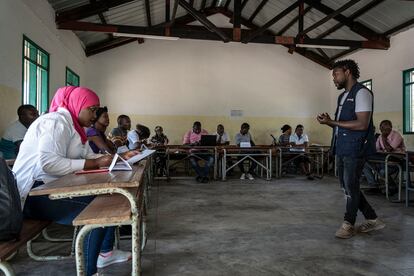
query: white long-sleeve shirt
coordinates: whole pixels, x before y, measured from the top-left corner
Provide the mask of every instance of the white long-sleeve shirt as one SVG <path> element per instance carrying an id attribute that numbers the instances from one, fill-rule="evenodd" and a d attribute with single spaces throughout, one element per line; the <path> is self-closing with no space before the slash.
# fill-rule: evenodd
<path id="1" fill-rule="evenodd" d="M 100 157 L 101 155 L 93 153 L 88 143 L 82 145 L 80 136 L 74 127 L 70 112 L 63 108 L 59 108 L 57 112 L 55 112 L 43 115 L 33 122 L 29 128 L 21 145 L 20 150 L 14 165 L 13 170 L 16 176 L 18 189 L 21 197 L 22 207 L 35 181 L 42 181 L 46 183 L 50 182 L 63 176 L 84 168 L 85 159 L 94 159 Z"/>

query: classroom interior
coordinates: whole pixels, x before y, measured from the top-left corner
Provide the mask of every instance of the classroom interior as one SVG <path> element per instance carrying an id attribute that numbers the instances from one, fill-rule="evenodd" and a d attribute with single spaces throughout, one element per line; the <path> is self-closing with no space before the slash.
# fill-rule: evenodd
<path id="1" fill-rule="evenodd" d="M 382 120 L 390 120 L 394 130 L 402 134 L 408 157 L 414 143 L 414 1 L 400 0 L 294 0 L 0 0 L 0 111 L 0 136 L 17 117 L 17 108 L 23 104 L 33 104 L 42 116 L 47 113 L 54 94 L 61 87 L 69 85 L 88 87 L 98 94 L 102 106 L 107 106 L 110 122 L 107 132 L 116 127 L 118 115 L 130 116 L 133 129 L 137 123 L 147 126 L 153 135 L 156 126 L 162 126 L 172 148 L 168 158 L 182 150 L 183 136 L 197 120 L 212 135 L 222 123 L 233 147 L 241 125 L 247 121 L 253 141 L 264 148 L 254 180 L 241 180 L 237 165 L 230 175 L 221 149 L 210 149 L 217 155 L 208 183 L 198 183 L 187 159 L 170 169 L 167 163 L 168 174 L 154 175 L 154 159 L 146 163 L 144 202 L 145 242 L 136 260 L 110 266 L 99 271 L 100 275 L 348 275 L 414 275 L 414 203 L 407 198 L 411 185 L 411 160 L 405 157 L 400 173 L 392 176 L 400 189 L 397 193 L 365 196 L 386 225 L 384 229 L 343 240 L 335 238 L 335 231 L 342 222 L 345 202 L 333 159 L 328 158 L 333 129 L 317 122 L 317 115 L 325 112 L 334 115 L 340 91 L 333 82 L 332 67 L 336 60 L 351 59 L 359 64 L 361 82 L 372 90 L 374 97 L 373 122 L 379 134 Z M 33 237 L 33 249 L 40 255 L 72 255 L 62 260 L 34 260 L 24 244 L 6 259 L 1 257 L 2 245 L 0 241 L 0 269 L 6 261 L 11 271 L 1 270 L 6 275 L 85 275 L 77 269 L 73 245 L 74 227 L 52 223 L 47 229 L 51 237 L 66 238 L 67 242 L 51 241 L 45 236 Z M 301 123 L 315 151 L 311 166 L 315 179 L 311 182 L 291 163 L 285 161 L 272 136 L 279 137 L 285 124 L 295 127 Z M 130 233 L 123 237 L 121 232 L 119 246 L 124 250 L 133 250 Z M 359 214 L 356 222 L 361 223 L 364 217 Z M 361 185 L 367 185 L 363 177 Z"/>

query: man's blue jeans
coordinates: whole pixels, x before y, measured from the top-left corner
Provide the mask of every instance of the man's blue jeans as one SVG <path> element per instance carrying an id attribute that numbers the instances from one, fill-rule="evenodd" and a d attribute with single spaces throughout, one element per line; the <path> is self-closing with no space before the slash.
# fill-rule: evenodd
<path id="1" fill-rule="evenodd" d="M 205 159 L 205 163 L 204 167 L 201 167 L 198 162 L 201 161 L 196 157 L 190 157 L 190 162 L 198 177 L 208 177 L 209 175 L 210 168 L 214 163 L 214 157 L 210 155 L 206 155 L 204 156 L 200 156 L 204 161 Z"/>
<path id="2" fill-rule="evenodd" d="M 338 173 L 340 184 L 344 191 L 346 198 L 346 210 L 344 220 L 354 225 L 356 220 L 358 209 L 362 212 L 365 218 L 370 220 L 378 218 L 375 212 L 366 199 L 364 195 L 360 190 L 360 182 L 359 182 L 365 162 L 365 158 L 357 158 L 346 156 L 338 156 L 337 159 Z"/>

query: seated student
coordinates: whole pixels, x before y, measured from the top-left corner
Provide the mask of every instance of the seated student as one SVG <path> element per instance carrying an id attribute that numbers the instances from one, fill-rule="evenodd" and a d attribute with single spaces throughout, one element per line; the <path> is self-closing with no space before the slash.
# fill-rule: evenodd
<path id="1" fill-rule="evenodd" d="M 96 118 L 95 123 L 91 127 L 87 129 L 87 135 L 90 147 L 91 147 L 94 153 L 110 153 L 112 154 L 117 153 L 115 147 L 111 141 L 106 138 L 105 132 L 110 122 L 109 121 L 108 111 L 107 107 L 100 107 L 96 112 Z"/>
<path id="2" fill-rule="evenodd" d="M 235 139 L 235 141 L 236 145 L 240 147 L 241 142 L 242 143 L 250 143 L 251 146 L 254 146 L 255 144 L 249 132 L 250 127 L 248 123 L 242 123 L 240 132 L 236 134 Z M 254 180 L 253 174 L 257 166 L 256 162 L 255 162 L 251 160 L 247 160 L 251 162 L 250 163 L 248 171 L 246 172 L 244 166 L 244 162 L 239 162 L 238 166 L 242 174 L 240 178 L 240 179 L 245 181 L 246 177 L 250 180 Z M 238 159 L 239 161 L 244 157 L 240 156 L 239 155 Z"/>
<path id="3" fill-rule="evenodd" d="M 206 183 L 209 181 L 209 174 L 210 168 L 214 163 L 214 157 L 210 155 L 200 155 L 206 161 L 203 168 L 199 164 L 199 160 L 196 156 L 191 156 L 190 159 L 191 164 L 197 175 L 196 179 L 198 183 L 199 182 Z M 207 131 L 201 128 L 201 123 L 197 121 L 193 123 L 193 128 L 184 135 L 183 142 L 184 145 L 190 145 L 195 146 L 200 145 L 201 135 L 208 135 Z"/>
<path id="4" fill-rule="evenodd" d="M 52 200 L 47 196 L 28 196 L 31 189 L 82 169 L 96 169 L 110 165 L 113 156 L 94 154 L 87 143 L 87 136 L 84 128 L 90 126 L 94 120 L 96 111 L 99 107 L 99 98 L 92 90 L 82 87 L 67 86 L 58 89 L 51 103 L 50 112 L 40 117 L 30 126 L 20 147 L 20 151 L 13 168 L 15 175 L 25 217 L 33 219 L 48 220 L 67 225 L 71 225 L 73 221 L 94 198 L 90 196 Z M 131 253 L 114 249 L 114 227 L 104 227 L 92 230 L 85 239 L 85 245 L 84 250 L 86 274 L 88 276 L 95 274 L 98 268 L 102 268 L 114 263 L 128 261 L 131 257 Z M 127 159 L 136 154 L 136 152 L 131 152 L 122 156 Z"/>
<path id="5" fill-rule="evenodd" d="M 230 140 L 228 135 L 225 131 L 224 126 L 221 124 L 220 123 L 217 127 L 217 131 L 213 134 L 216 135 L 217 140 L 216 138 L 217 145 L 221 145 L 223 146 L 230 145 Z M 227 164 L 228 167 L 232 167 L 233 163 L 232 159 L 228 157 Z M 233 175 L 233 168 L 229 170 L 228 173 L 229 176 Z"/>
<path id="6" fill-rule="evenodd" d="M 305 152 L 308 146 L 309 140 L 308 136 L 304 133 L 304 129 L 303 125 L 300 124 L 296 126 L 295 132 L 294 134 L 290 136 L 290 143 L 293 148 L 293 151 L 299 150 L 303 149 L 303 152 Z M 301 156 L 297 157 L 294 161 L 296 166 L 300 167 L 303 173 L 306 175 L 308 180 L 314 180 L 314 178 L 311 173 L 311 164 L 310 160 L 308 156 L 302 154 Z"/>
<path id="7" fill-rule="evenodd" d="M 156 126 L 154 132 L 155 130 L 155 134 L 156 135 L 152 136 L 151 141 L 150 139 L 151 144 L 156 145 L 166 145 L 169 143 L 169 139 L 168 138 L 163 132 L 163 128 L 160 126 Z"/>
<path id="8" fill-rule="evenodd" d="M 20 145 L 29 127 L 39 116 L 37 109 L 31 105 L 21 105 L 17 111 L 18 116 L 18 120 L 8 126 L 0 142 L 0 157 L 2 153 L 4 159 L 15 159 L 18 153 Z"/>
<path id="9" fill-rule="evenodd" d="M 156 175 L 161 176 L 165 175 L 166 171 L 166 161 L 165 150 L 161 149 L 157 149 L 157 154 L 155 155 Z M 168 137 L 163 133 L 163 128 L 160 126 L 156 126 L 155 129 L 155 134 L 151 139 L 150 141 L 152 145 L 157 146 L 161 146 L 168 145 L 169 141 Z"/>
<path id="10" fill-rule="evenodd" d="M 224 126 L 221 124 L 220 123 L 217 127 L 217 131 L 213 134 L 217 137 L 216 143 L 217 141 L 217 145 L 228 145 L 230 144 L 230 140 L 226 132 L 225 131 Z"/>
<path id="11" fill-rule="evenodd" d="M 128 146 L 130 150 L 141 149 L 141 145 L 146 145 L 146 139 L 148 139 L 150 135 L 150 131 L 149 128 L 143 125 L 139 124 L 137 124 L 135 130 L 133 130 L 129 131 L 127 136 L 128 140 Z"/>
<path id="12" fill-rule="evenodd" d="M 380 129 L 381 133 L 378 137 L 376 141 L 376 149 L 378 154 L 371 156 L 370 159 L 377 159 L 384 160 L 385 158 L 384 153 L 398 153 L 405 154 L 406 149 L 403 136 L 397 131 L 393 129 L 392 122 L 389 120 L 383 120 L 380 124 Z M 383 178 L 385 175 L 385 168 L 384 164 L 371 164 L 367 161 L 364 166 L 363 173 L 367 180 L 369 188 L 365 193 L 370 194 L 378 194 L 382 192 L 379 188 L 379 183 L 375 179 L 373 171 L 378 171 Z M 396 193 L 397 189 L 396 184 L 390 176 L 389 178 L 389 194 L 392 195 Z M 398 170 L 396 166 L 389 166 L 389 176 L 397 172 Z"/>
<path id="13" fill-rule="evenodd" d="M 278 145 L 282 147 L 290 147 L 291 143 L 290 141 L 290 137 L 292 133 L 292 129 L 290 125 L 284 124 L 281 129 L 282 130 L 282 134 L 279 136 Z"/>
<path id="14" fill-rule="evenodd" d="M 117 127 L 112 130 L 108 136 L 109 140 L 118 148 L 124 146 L 128 146 L 128 141 L 127 136 L 128 132 L 131 128 L 131 122 L 130 118 L 126 115 L 122 115 L 118 116 L 117 121 L 118 127 Z"/>

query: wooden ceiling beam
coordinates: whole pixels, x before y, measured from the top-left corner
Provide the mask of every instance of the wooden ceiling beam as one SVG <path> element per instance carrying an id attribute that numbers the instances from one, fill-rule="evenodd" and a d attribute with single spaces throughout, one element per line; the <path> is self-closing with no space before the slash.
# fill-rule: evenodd
<path id="1" fill-rule="evenodd" d="M 253 31 L 249 36 L 242 40 L 243 43 L 247 43 L 249 42 L 257 36 L 260 35 L 270 27 L 295 9 L 299 6 L 299 2 L 297 1 L 296 1 L 288 7 L 270 20 L 262 26 L 259 28 Z"/>
<path id="2" fill-rule="evenodd" d="M 241 0 L 234 0 L 234 5 L 233 10 L 234 8 L 233 15 L 233 41 L 241 42 L 241 19 L 242 5 Z"/>
<path id="3" fill-rule="evenodd" d="M 179 5 L 184 9 L 202 24 L 208 30 L 215 33 L 215 34 L 223 40 L 223 42 L 228 42 L 231 40 L 229 36 L 225 33 L 221 31 L 221 29 L 216 27 L 205 15 L 196 10 L 192 7 L 184 0 L 178 0 Z"/>
<path id="4" fill-rule="evenodd" d="M 261 11 L 268 1 L 269 0 L 262 0 L 262 1 L 257 7 L 250 17 L 249 17 L 248 21 L 253 22 L 253 21 L 256 17 L 260 11 Z"/>
<path id="5" fill-rule="evenodd" d="M 135 42 L 140 39 L 135 38 L 119 37 L 115 38 L 109 39 L 108 40 L 91 45 L 86 47 L 85 51 L 85 55 L 88 57 L 108 50 L 127 44 L 133 42 Z M 143 41 L 142 39 L 140 43 L 144 42 Z"/>
<path id="6" fill-rule="evenodd" d="M 361 1 L 362 0 L 351 0 L 349 1 L 336 10 L 334 10 L 325 16 L 325 17 L 318 21 L 313 24 L 298 34 L 300 36 L 302 36 L 317 28 L 322 25 L 336 16 L 341 14 L 344 11 L 351 7 L 357 3 Z"/>
<path id="7" fill-rule="evenodd" d="M 350 16 L 348 18 L 353 21 L 375 7 L 381 3 L 385 1 L 386 0 L 373 0 L 355 12 Z M 321 34 L 317 36 L 317 38 L 321 38 L 325 37 L 341 28 L 342 26 L 343 28 L 344 24 L 343 22 L 338 22 L 338 23 Z"/>
<path id="8" fill-rule="evenodd" d="M 293 46 L 297 44 L 312 45 L 337 46 L 345 46 L 355 48 L 384 49 L 382 44 L 375 41 L 361 41 L 349 40 L 327 39 L 314 39 L 306 37 L 299 40 L 298 37 L 282 36 L 267 35 L 256 36 L 252 41 L 254 43 L 277 44 L 289 46 Z M 76 31 L 84 31 L 110 33 L 118 33 L 136 35 L 143 35 L 164 36 L 164 28 L 160 27 L 142 27 L 123 25 L 108 25 L 85 22 L 66 22 L 59 26 L 59 29 L 64 29 Z M 202 26 L 184 26 L 171 29 L 171 36 L 186 39 L 195 39 L 218 40 L 222 39 L 215 33 L 210 32 Z M 226 36 L 231 37 L 234 28 L 217 28 Z M 241 29 L 242 36 L 251 34 L 251 30 Z"/>
<path id="9" fill-rule="evenodd" d="M 412 25 L 414 25 L 414 18 L 398 25 L 383 33 L 384 36 L 389 36 L 399 31 Z"/>
<path id="10" fill-rule="evenodd" d="M 151 13 L 150 2 L 149 0 L 145 0 L 145 8 L 147 21 L 147 25 L 150 27 L 152 26 Z"/>
<path id="11" fill-rule="evenodd" d="M 333 18 L 344 25 L 350 28 L 354 32 L 370 41 L 378 41 L 383 42 L 384 46 L 389 47 L 389 39 L 381 34 L 376 33 L 375 31 L 358 22 L 355 21 L 341 14 L 336 14 Z M 319 11 L 327 15 L 328 15 L 334 12 L 334 10 L 320 2 L 318 2 L 311 0 L 305 0 L 305 4 L 306 3 L 314 8 Z"/>
<path id="12" fill-rule="evenodd" d="M 95 1 L 97 2 L 87 4 L 71 9 L 59 11 L 56 12 L 55 20 L 57 23 L 61 23 L 69 21 L 79 20 L 108 11 L 111 8 L 133 1 L 134 0 L 104 0 L 100 1 Z"/>

